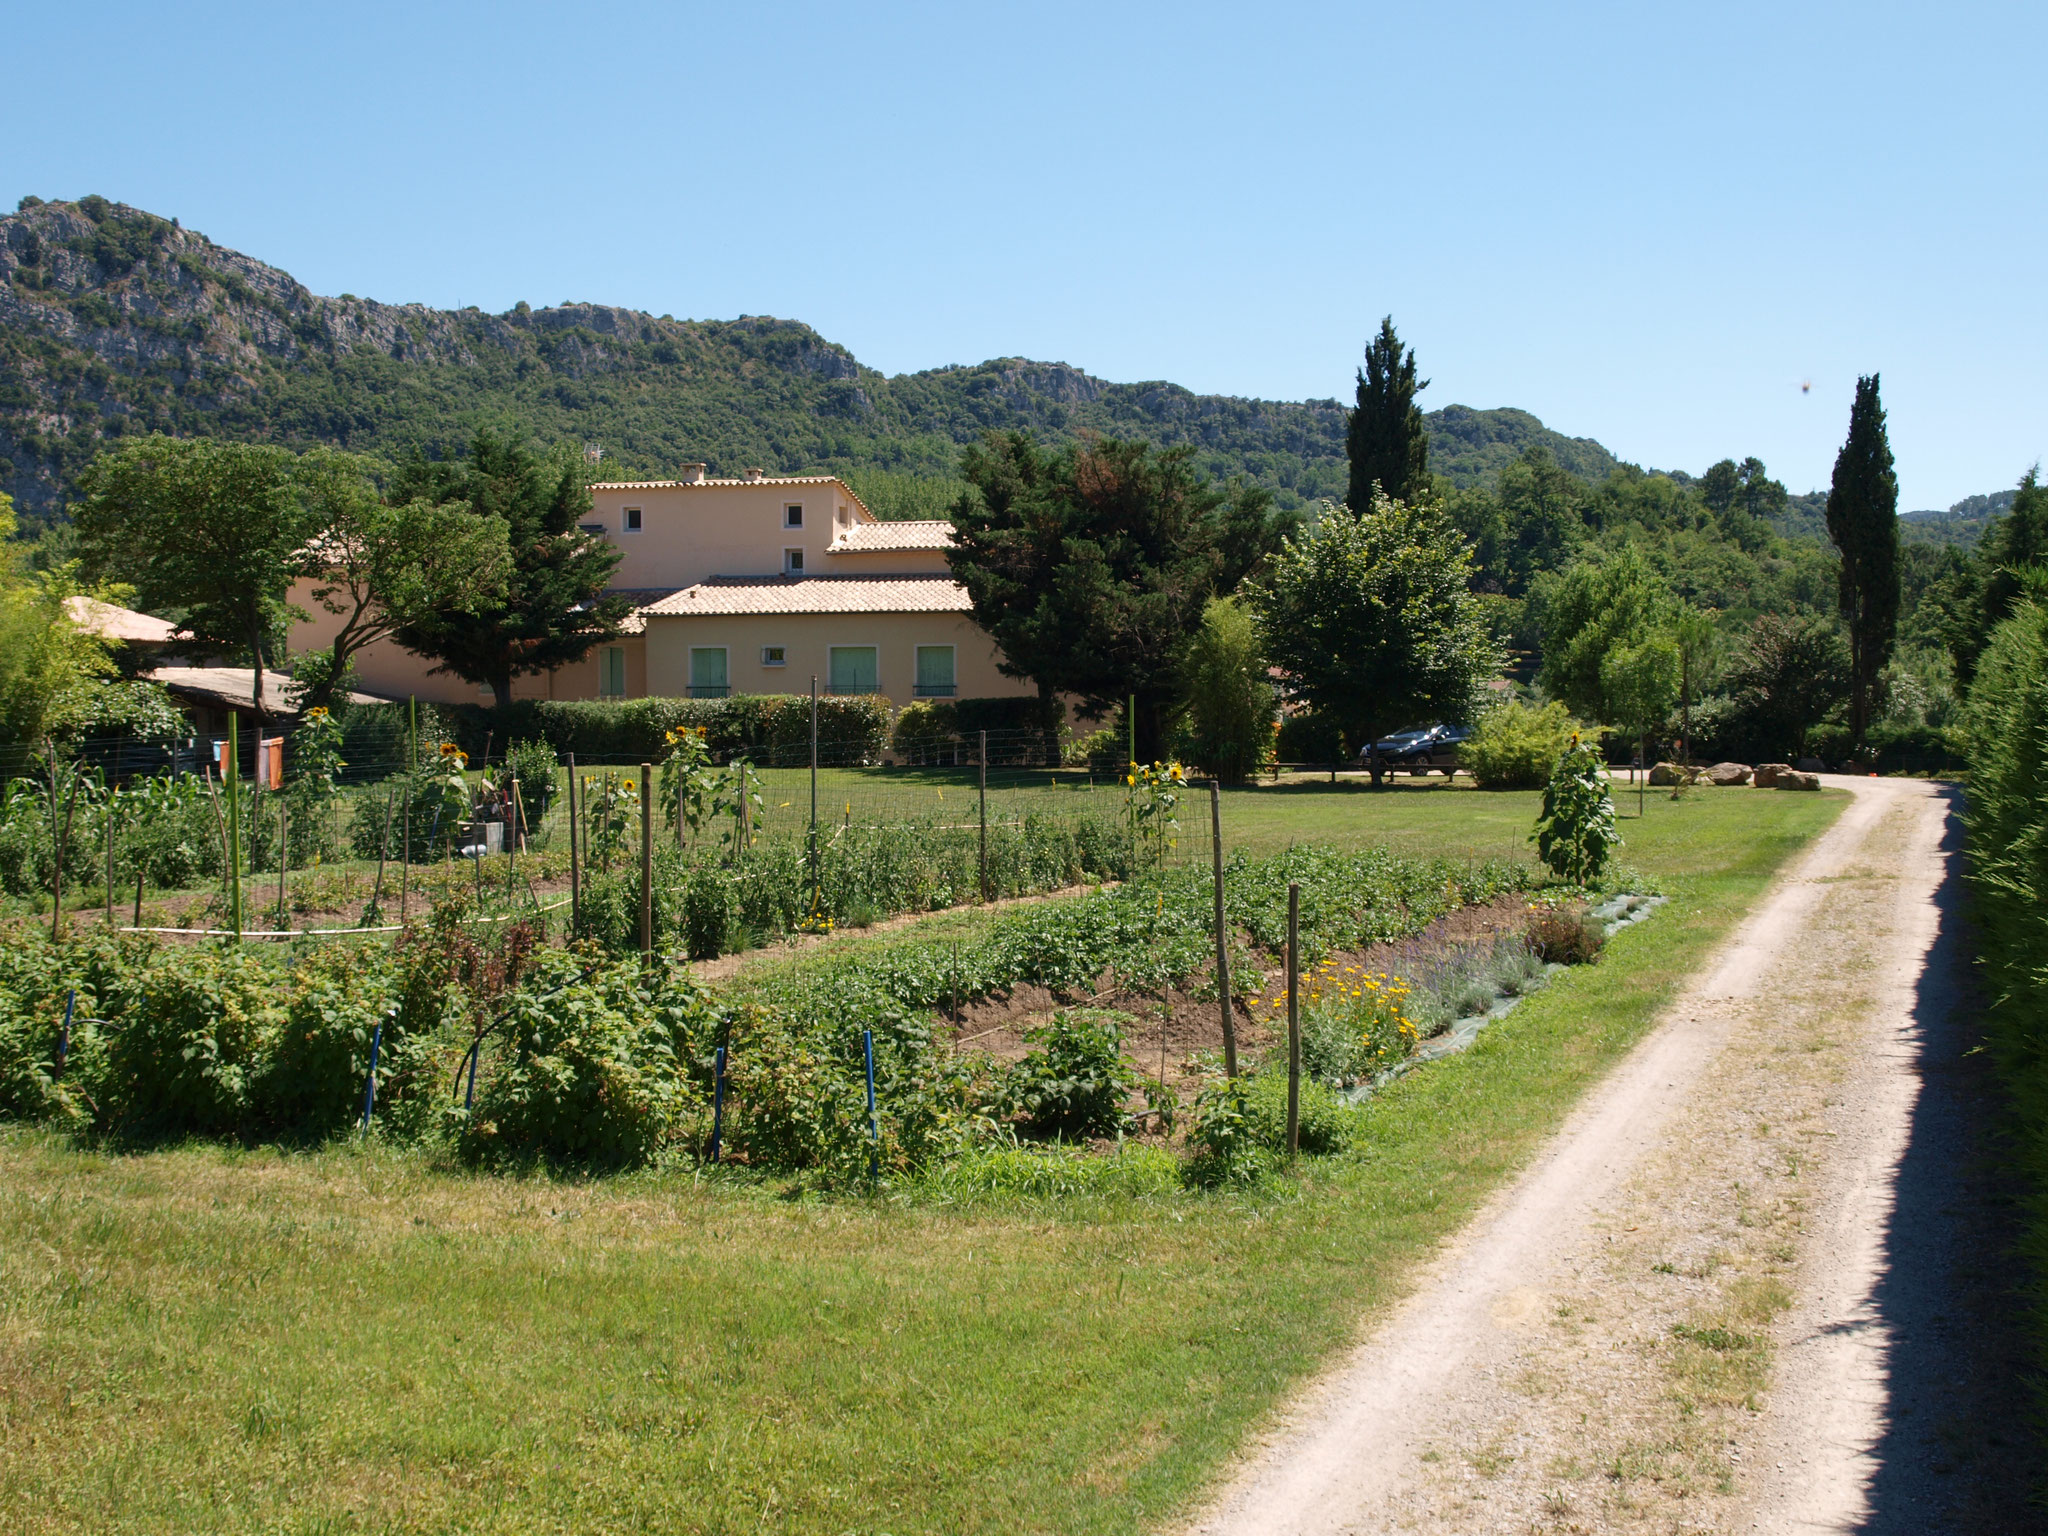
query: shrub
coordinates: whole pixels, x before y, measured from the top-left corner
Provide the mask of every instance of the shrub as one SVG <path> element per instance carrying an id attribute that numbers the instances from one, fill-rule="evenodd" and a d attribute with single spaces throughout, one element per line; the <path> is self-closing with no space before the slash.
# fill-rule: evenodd
<path id="1" fill-rule="evenodd" d="M 683 728 L 702 729 L 713 757 L 721 762 L 743 754 L 762 764 L 796 765 L 808 760 L 811 702 L 808 695 L 737 695 L 723 699 L 646 698 L 635 700 L 522 700 L 503 706 L 458 706 L 446 710 L 456 740 L 474 760 L 490 736 L 501 742 L 517 739 L 543 741 L 560 756 L 576 755 L 582 763 L 658 761 L 667 754 L 669 732 Z M 835 764 L 877 762 L 889 738 L 890 705 L 879 696 L 821 697 L 817 702 L 821 760 Z"/>
<path id="2" fill-rule="evenodd" d="M 1139 1074 L 1122 1053 L 1122 1028 L 1127 1016 L 1109 1011 L 1077 1010 L 1056 1013 L 1048 1023 L 1028 1031 L 1025 1039 L 1034 1047 L 1010 1069 L 1005 1086 L 1007 1102 L 1022 1118 L 1027 1133 L 1040 1138 L 1074 1140 L 1112 1135 L 1124 1125 L 1126 1101 L 1139 1084 Z"/>
<path id="3" fill-rule="evenodd" d="M 339 1130 L 359 1114 L 374 1041 L 380 1024 L 385 1025 L 380 1054 L 380 1104 L 389 1098 L 389 1071 L 402 1044 L 395 1013 L 395 979 L 388 967 L 377 962 L 374 951 L 335 948 L 317 952 L 298 966 L 275 1043 L 253 1078 L 251 1095 L 252 1119 L 268 1131 L 296 1138 L 317 1139 Z"/>
<path id="4" fill-rule="evenodd" d="M 1605 927 L 1580 904 L 1562 907 L 1539 907 L 1531 911 L 1525 931 L 1527 946 L 1542 962 L 1570 965 L 1589 963 L 1597 959 L 1606 942 Z"/>
<path id="5" fill-rule="evenodd" d="M 238 1136 L 251 1120 L 251 1078 L 283 1018 L 277 974 L 246 949 L 224 945 L 162 951 L 125 989 L 125 997 L 102 1000 L 118 1021 L 107 1042 L 102 1104 L 104 1124 L 125 1134 Z"/>
<path id="6" fill-rule="evenodd" d="M 682 970 L 661 969 L 644 975 L 635 964 L 604 964 L 578 975 L 574 956 L 550 955 L 537 964 L 531 983 L 515 994 L 507 1023 L 510 1044 L 480 1092 L 459 1138 L 463 1154 L 475 1160 L 533 1157 L 552 1162 L 612 1168 L 641 1165 L 696 1136 L 705 1101 L 688 1070 L 692 1047 L 712 1036 L 716 1013 L 698 984 Z"/>
<path id="7" fill-rule="evenodd" d="M 1470 772 L 1478 786 L 1485 789 L 1533 789 L 1543 787 L 1579 726 L 1562 703 L 1554 701 L 1537 707 L 1513 699 L 1483 713 L 1460 750 L 1460 764 Z"/>
<path id="8" fill-rule="evenodd" d="M 913 766 L 954 762 L 959 752 L 959 729 L 955 705 L 945 701 L 917 701 L 905 707 L 897 716 L 891 745 L 899 758 Z"/>

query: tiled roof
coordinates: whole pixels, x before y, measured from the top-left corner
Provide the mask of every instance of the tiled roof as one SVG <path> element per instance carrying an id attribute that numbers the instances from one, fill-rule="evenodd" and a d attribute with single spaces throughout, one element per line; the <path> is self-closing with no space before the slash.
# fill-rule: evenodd
<path id="1" fill-rule="evenodd" d="M 142 680 L 160 684 L 176 698 L 250 712 L 254 707 L 253 675 L 248 667 L 165 666 L 141 674 Z M 287 692 L 293 680 L 289 675 L 266 668 L 263 673 L 266 709 L 274 716 L 291 717 Z M 356 691 L 347 694 L 351 703 L 376 703 L 391 702 L 383 696 Z"/>
<path id="2" fill-rule="evenodd" d="M 626 491 L 664 489 L 692 489 L 741 488 L 749 486 L 793 486 L 839 484 L 854 504 L 869 516 L 873 515 L 859 495 L 838 476 L 820 476 L 765 476 L 757 480 L 741 478 L 709 478 L 699 481 L 687 481 L 670 479 L 626 482 L 595 482 L 588 487 L 594 491 Z"/>
<path id="3" fill-rule="evenodd" d="M 945 520 L 906 520 L 856 524 L 827 549 L 828 554 L 882 551 L 936 551 L 951 548 L 954 525 Z"/>
<path id="4" fill-rule="evenodd" d="M 682 590 L 672 586 L 651 588 L 610 588 L 604 593 L 604 597 L 624 597 L 634 604 L 633 609 L 620 624 L 621 635 L 638 635 L 644 632 L 644 614 L 650 606 Z M 579 610 L 586 606 L 578 604 Z"/>
<path id="5" fill-rule="evenodd" d="M 66 599 L 67 610 L 73 622 L 80 628 L 110 640 L 131 644 L 169 644 L 178 628 L 169 621 L 83 595 L 73 595 Z"/>
<path id="6" fill-rule="evenodd" d="M 963 586 L 945 574 L 906 574 L 869 577 L 817 576 L 716 577 L 642 608 L 643 616 L 717 616 L 751 614 L 967 612 L 973 607 Z"/>

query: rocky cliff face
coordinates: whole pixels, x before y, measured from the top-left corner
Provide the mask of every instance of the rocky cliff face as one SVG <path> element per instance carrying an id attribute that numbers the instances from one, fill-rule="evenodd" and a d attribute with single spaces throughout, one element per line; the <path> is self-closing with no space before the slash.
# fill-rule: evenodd
<path id="1" fill-rule="evenodd" d="M 1055 438 L 1086 430 L 1193 445 L 1209 473 L 1247 473 L 1288 502 L 1344 494 L 1344 411 L 1337 401 L 1276 402 L 1198 395 L 1169 383 L 1111 384 L 1063 364 L 1012 358 L 887 378 L 801 323 L 769 317 L 687 322 L 594 303 L 488 313 L 315 295 L 286 273 L 141 209 L 89 197 L 72 204 L 33 200 L 0 221 L 0 485 L 30 517 L 59 515 L 75 476 L 101 448 L 132 433 L 208 434 L 384 453 L 454 451 L 479 424 L 512 424 L 538 438 L 602 444 L 609 474 L 667 473 L 680 461 L 707 460 L 718 473 L 758 464 L 782 471 L 882 468 L 919 475 L 952 473 L 960 446 L 990 428 L 1027 428 Z M 1526 442 L 1547 442 L 1574 471 L 1597 476 L 1615 462 L 1594 442 L 1561 438 L 1524 413 L 1453 409 L 1432 415 L 1437 467 L 1463 480 L 1491 471 Z"/>

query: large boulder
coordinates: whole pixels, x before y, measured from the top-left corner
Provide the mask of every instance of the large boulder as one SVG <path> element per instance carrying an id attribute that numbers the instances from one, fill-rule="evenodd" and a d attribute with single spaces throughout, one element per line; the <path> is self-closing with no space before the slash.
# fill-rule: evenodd
<path id="1" fill-rule="evenodd" d="M 1824 761 L 1815 757 L 1808 756 L 1800 758 L 1796 765 L 1797 770 L 1803 773 L 1813 774 L 1824 773 L 1829 771 Z"/>
<path id="2" fill-rule="evenodd" d="M 1749 781 L 1752 771 L 1748 765 L 1732 762 L 1721 762 L 1707 769 L 1704 776 L 1708 782 L 1720 787 L 1731 787 L 1743 785 Z"/>
<path id="3" fill-rule="evenodd" d="M 1648 782 L 1652 787 L 1665 786 L 1675 786 L 1691 782 L 1691 774 L 1689 770 L 1671 762 L 1663 761 L 1654 765 L 1650 771 Z"/>
<path id="4" fill-rule="evenodd" d="M 1759 764 L 1754 771 L 1753 785 L 1760 789 L 1775 788 L 1779 775 L 1796 771 L 1789 765 L 1782 763 Z"/>
<path id="5" fill-rule="evenodd" d="M 1819 778 L 1816 774 L 1794 770 L 1783 770 L 1776 775 L 1775 788 L 1782 790 L 1805 790 L 1818 791 L 1821 787 Z"/>

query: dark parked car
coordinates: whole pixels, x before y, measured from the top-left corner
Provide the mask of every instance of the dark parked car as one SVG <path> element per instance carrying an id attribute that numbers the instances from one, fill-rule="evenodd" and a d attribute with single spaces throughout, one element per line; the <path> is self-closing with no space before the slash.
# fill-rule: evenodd
<path id="1" fill-rule="evenodd" d="M 1458 749 L 1469 733 L 1464 727 L 1439 724 L 1428 727 L 1394 733 L 1370 744 L 1360 755 L 1361 764 L 1376 776 L 1405 770 L 1416 776 L 1423 776 L 1435 769 L 1453 778 L 1458 769 Z"/>

